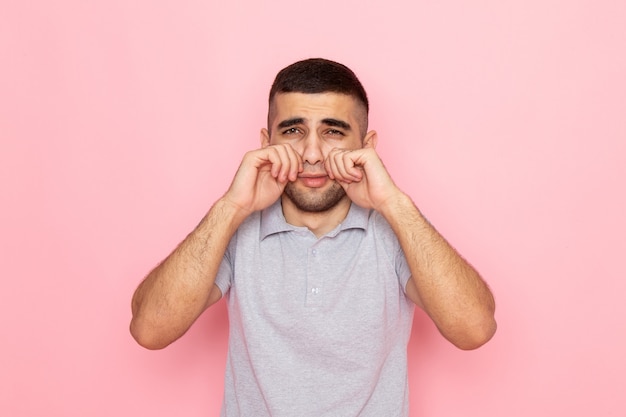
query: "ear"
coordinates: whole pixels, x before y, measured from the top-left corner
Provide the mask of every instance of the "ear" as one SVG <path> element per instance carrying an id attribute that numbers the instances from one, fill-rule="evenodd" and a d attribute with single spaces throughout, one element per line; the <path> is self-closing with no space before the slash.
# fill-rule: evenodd
<path id="1" fill-rule="evenodd" d="M 372 130 L 368 132 L 363 140 L 363 148 L 370 148 L 375 149 L 376 147 L 378 138 L 377 137 L 377 132 Z"/>
<path id="2" fill-rule="evenodd" d="M 270 136 L 269 132 L 266 128 L 262 128 L 260 133 L 260 137 L 261 147 L 264 148 L 270 145 Z"/>

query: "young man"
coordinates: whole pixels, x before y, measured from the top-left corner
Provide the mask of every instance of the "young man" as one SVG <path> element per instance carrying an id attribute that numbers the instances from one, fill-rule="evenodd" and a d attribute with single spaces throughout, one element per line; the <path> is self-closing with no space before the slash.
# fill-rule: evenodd
<path id="1" fill-rule="evenodd" d="M 377 132 L 368 130 L 368 100 L 364 89 L 352 71 L 341 64 L 322 59 L 308 59 L 284 68 L 277 76 L 270 92 L 267 129 L 261 130 L 261 148 L 246 153 L 228 191 L 214 205 L 193 232 L 140 284 L 133 297 L 131 331 L 138 343 L 150 349 L 161 349 L 182 336 L 203 311 L 226 295 L 231 329 L 222 416 L 376 416 L 408 416 L 408 402 L 406 351 L 415 304 L 429 315 L 445 338 L 461 349 L 475 349 L 489 340 L 496 330 L 493 296 L 479 275 L 424 218 L 411 199 L 394 184 L 376 152 Z"/>

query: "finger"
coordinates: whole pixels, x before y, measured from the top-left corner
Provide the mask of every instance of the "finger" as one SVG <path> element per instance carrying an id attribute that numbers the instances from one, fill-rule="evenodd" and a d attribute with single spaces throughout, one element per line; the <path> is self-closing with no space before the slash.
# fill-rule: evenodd
<path id="1" fill-rule="evenodd" d="M 342 182 L 351 181 L 347 177 L 342 156 L 341 156 L 344 151 L 337 149 L 333 149 L 329 154 L 328 158 L 328 162 L 333 179 Z"/>
<path id="2" fill-rule="evenodd" d="M 341 160 L 340 160 L 339 156 L 342 151 L 338 149 L 332 149 L 327 158 L 327 163 L 328 167 L 327 171 L 329 175 L 329 177 L 337 181 L 345 181 L 345 176 L 343 171 L 340 165 L 342 164 Z"/>
<path id="3" fill-rule="evenodd" d="M 354 174 L 355 164 L 352 152 L 348 151 L 337 150 L 330 153 L 330 163 L 333 174 L 338 181 L 351 182 L 360 180 L 359 176 Z"/>
<path id="4" fill-rule="evenodd" d="M 291 174 L 293 164 L 295 163 L 293 156 L 290 152 L 290 145 L 278 145 L 274 147 L 279 159 L 279 164 L 278 171 L 276 176 L 277 180 L 283 183 L 286 182 Z"/>
<path id="5" fill-rule="evenodd" d="M 324 161 L 324 168 L 326 172 L 330 179 L 334 180 L 336 179 L 333 171 L 332 162 L 332 157 L 331 159 L 332 150 L 330 155 L 329 154 Z"/>
<path id="6" fill-rule="evenodd" d="M 360 181 L 362 177 L 362 170 L 359 165 L 359 161 L 360 155 L 358 151 L 352 151 L 341 154 L 344 162 L 343 166 L 347 176 L 351 178 L 355 181 Z"/>
<path id="7" fill-rule="evenodd" d="M 289 158 L 290 162 L 290 168 L 288 172 L 288 176 L 287 177 L 289 181 L 295 181 L 297 178 L 299 173 L 303 171 L 303 163 L 302 158 L 295 150 L 290 144 L 285 145 L 286 152 Z"/>
<path id="8" fill-rule="evenodd" d="M 278 181 L 282 168 L 283 170 L 283 158 L 281 158 L 280 151 L 275 147 L 269 147 L 265 148 L 266 152 L 266 157 L 270 164 L 270 172 L 273 178 L 276 178 Z"/>

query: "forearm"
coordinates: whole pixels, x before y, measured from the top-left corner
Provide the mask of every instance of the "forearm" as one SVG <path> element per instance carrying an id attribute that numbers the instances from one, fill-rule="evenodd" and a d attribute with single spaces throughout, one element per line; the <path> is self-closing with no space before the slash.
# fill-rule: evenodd
<path id="1" fill-rule="evenodd" d="M 229 241 L 243 218 L 238 209 L 222 199 L 217 201 L 200 223 L 178 246 L 164 261 L 151 271 L 135 292 L 132 302 L 132 311 L 131 332 L 137 341 L 143 346 L 154 349 L 161 348 L 166 346 L 183 335 L 209 304 L 216 301 L 214 287 L 215 277 Z"/>
<path id="2" fill-rule="evenodd" d="M 399 191 L 380 210 L 392 227 L 397 236 L 404 251 L 412 274 L 412 284 L 417 293 L 418 301 L 437 326 L 441 333 L 456 346 L 463 349 L 473 349 L 483 344 L 493 336 L 496 328 L 494 317 L 495 305 L 493 297 L 488 287 L 474 268 L 459 255 L 422 215 L 409 197 Z"/>

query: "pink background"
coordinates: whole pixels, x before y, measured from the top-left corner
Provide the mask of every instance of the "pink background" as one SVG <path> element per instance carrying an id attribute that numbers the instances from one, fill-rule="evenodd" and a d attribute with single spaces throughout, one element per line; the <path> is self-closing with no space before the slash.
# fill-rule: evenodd
<path id="1" fill-rule="evenodd" d="M 371 127 L 379 131 L 379 150 L 395 179 L 453 244 L 481 271 L 497 296 L 499 331 L 491 343 L 474 352 L 461 352 L 445 342 L 422 313 L 417 313 L 410 348 L 411 417 L 622 416 L 626 414 L 626 262 L 626 167 L 626 3 L 622 1 L 349 1 L 327 0 L 299 4 L 292 1 L 2 1 L 0 5 L 0 273 L 0 415 L 61 417 L 158 416 L 215 416 L 220 408 L 227 331 L 224 303 L 206 313 L 185 337 L 163 351 L 151 352 L 137 346 L 128 333 L 131 294 L 143 276 L 189 232 L 228 185 L 244 151 L 258 146 L 258 131 L 265 124 L 267 91 L 276 71 L 295 60 L 319 55 L 351 65 L 364 82 L 372 100 Z"/>

